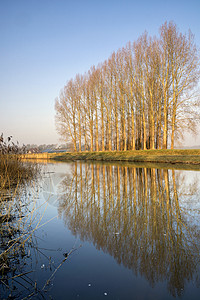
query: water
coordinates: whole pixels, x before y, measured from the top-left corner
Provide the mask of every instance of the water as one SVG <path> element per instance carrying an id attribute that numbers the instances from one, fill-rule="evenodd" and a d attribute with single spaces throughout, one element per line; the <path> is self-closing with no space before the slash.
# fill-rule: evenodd
<path id="1" fill-rule="evenodd" d="M 74 162 L 72 163 L 54 163 L 43 166 L 44 173 L 40 182 L 39 191 L 31 196 L 36 200 L 37 213 L 34 225 L 40 223 L 26 251 L 27 255 L 24 259 L 23 272 L 34 271 L 26 275 L 27 283 L 24 276 L 14 283 L 20 299 L 31 294 L 33 299 L 149 299 L 199 299 L 200 271 L 200 225 L 199 221 L 200 211 L 200 172 L 196 171 L 172 170 L 148 168 L 137 168 L 131 165 L 117 164 L 101 164 Z M 36 285 L 37 294 L 33 293 L 33 285 Z M 9 294 L 3 290 L 4 296 Z"/>

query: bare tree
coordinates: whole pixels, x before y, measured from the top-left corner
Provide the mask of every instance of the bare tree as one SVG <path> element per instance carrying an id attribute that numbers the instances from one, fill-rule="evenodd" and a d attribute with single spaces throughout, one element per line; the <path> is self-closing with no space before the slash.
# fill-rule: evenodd
<path id="1" fill-rule="evenodd" d="M 200 66 L 198 53 L 191 32 L 184 34 L 180 33 L 173 22 L 166 23 L 161 26 L 159 37 L 149 38 L 146 32 L 134 42 L 115 52 L 105 61 L 97 67 L 93 67 L 83 75 L 79 75 L 69 81 L 61 92 L 55 103 L 56 115 L 56 122 L 58 131 L 63 138 L 73 143 L 75 151 L 81 151 L 83 144 L 86 151 L 89 147 L 91 151 L 107 150 L 148 149 L 167 149 L 169 141 L 174 148 L 175 137 L 180 136 L 185 128 L 195 132 L 195 127 L 200 115 L 199 109 L 200 105 L 198 99 L 194 93 L 200 79 Z"/>

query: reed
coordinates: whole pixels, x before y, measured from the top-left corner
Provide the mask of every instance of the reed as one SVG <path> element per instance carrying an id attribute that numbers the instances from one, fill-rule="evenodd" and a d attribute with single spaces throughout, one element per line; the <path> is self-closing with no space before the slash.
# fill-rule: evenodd
<path id="1" fill-rule="evenodd" d="M 46 153 L 27 153 L 20 155 L 20 158 L 24 160 L 32 160 L 30 159 L 39 160 L 48 160 L 52 159 L 56 156 L 62 155 L 64 153 L 50 153 L 44 152 Z"/>
<path id="2" fill-rule="evenodd" d="M 21 149 L 12 143 L 12 145 L 5 143 L 1 135 L 0 144 L 0 286 L 5 289 L 4 294 L 7 298 L 9 291 L 9 295 L 13 295 L 12 284 L 16 277 L 22 277 L 22 265 L 20 262 L 24 257 L 28 257 L 28 246 L 32 243 L 34 236 L 34 232 L 39 225 L 41 221 L 38 217 L 37 207 L 34 203 L 33 199 L 27 192 L 27 187 L 32 185 L 34 192 L 37 185 L 37 179 L 40 173 L 39 165 L 22 161 L 18 153 L 20 153 Z"/>
<path id="3" fill-rule="evenodd" d="M 35 164 L 28 163 L 24 163 L 17 155 L 5 154 L 0 154 L 0 190 L 9 188 L 17 186 L 19 184 L 31 182 L 37 173 L 38 166 Z"/>

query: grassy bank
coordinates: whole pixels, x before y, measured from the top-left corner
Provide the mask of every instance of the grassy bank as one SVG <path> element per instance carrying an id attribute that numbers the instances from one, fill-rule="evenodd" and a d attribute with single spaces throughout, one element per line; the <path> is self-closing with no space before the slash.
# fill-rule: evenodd
<path id="1" fill-rule="evenodd" d="M 30 154 L 26 154 L 21 157 L 24 159 L 47 159 L 59 161 L 66 161 L 83 160 L 88 161 L 86 160 L 109 161 L 118 161 L 141 162 L 163 163 L 180 164 L 189 164 L 200 165 L 200 149 L 194 149 L 188 150 L 190 149 L 183 150 L 173 149 L 175 150 L 168 149 L 170 150 L 146 150 L 124 151 L 114 151 L 108 152 L 110 151 L 98 152 L 77 152 L 55 153 L 48 153 Z"/>
<path id="2" fill-rule="evenodd" d="M 109 151 L 101 152 L 86 152 L 68 153 L 70 152 L 59 154 L 54 153 L 48 158 L 60 161 L 86 160 L 109 161 L 118 161 L 141 162 L 163 163 L 180 164 L 191 164 L 200 165 L 200 150 L 196 149 L 192 150 L 174 150 L 147 150 L 125 151 L 117 151 L 107 152 Z"/>

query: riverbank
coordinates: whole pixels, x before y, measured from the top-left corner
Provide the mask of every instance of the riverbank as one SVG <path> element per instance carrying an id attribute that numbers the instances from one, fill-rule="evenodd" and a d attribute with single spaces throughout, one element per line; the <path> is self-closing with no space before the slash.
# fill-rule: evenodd
<path id="1" fill-rule="evenodd" d="M 200 149 L 192 149 L 180 150 L 176 149 L 174 150 L 168 149 L 170 150 L 146 150 L 124 151 L 120 151 L 88 152 L 80 152 L 52 153 L 30 154 L 23 155 L 23 158 L 28 159 L 48 159 L 65 162 L 66 161 L 84 160 L 85 161 L 89 160 L 102 161 L 118 161 L 141 162 L 163 163 L 178 164 L 187 164 L 200 165 Z"/>

